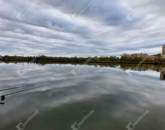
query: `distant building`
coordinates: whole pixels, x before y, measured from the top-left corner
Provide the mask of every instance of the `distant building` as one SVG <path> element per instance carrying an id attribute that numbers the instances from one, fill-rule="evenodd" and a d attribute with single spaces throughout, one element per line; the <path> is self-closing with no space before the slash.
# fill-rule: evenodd
<path id="1" fill-rule="evenodd" d="M 165 55 L 165 45 L 163 45 L 162 50 L 162 55 Z"/>

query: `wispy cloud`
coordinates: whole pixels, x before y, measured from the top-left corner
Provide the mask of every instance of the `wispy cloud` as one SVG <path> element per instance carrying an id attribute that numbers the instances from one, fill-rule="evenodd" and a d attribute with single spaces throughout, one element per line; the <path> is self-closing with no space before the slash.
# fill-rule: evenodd
<path id="1" fill-rule="evenodd" d="M 27 0 L 0 0 L 0 7 L 0 54 L 5 55 L 5 54 L 16 55 L 38 55 L 69 56 L 76 56 L 74 55 L 83 56 L 106 55 L 119 55 L 125 52 L 132 53 L 137 52 L 140 50 L 149 50 L 149 53 L 157 53 L 161 51 L 161 49 L 159 49 L 165 40 L 165 29 L 164 21 L 165 23 L 164 8 L 165 2 L 161 0 L 156 1 L 152 0 L 133 0 L 135 1 L 127 0 L 123 1 L 119 0 L 69 0 L 34 0 L 32 3 Z"/>

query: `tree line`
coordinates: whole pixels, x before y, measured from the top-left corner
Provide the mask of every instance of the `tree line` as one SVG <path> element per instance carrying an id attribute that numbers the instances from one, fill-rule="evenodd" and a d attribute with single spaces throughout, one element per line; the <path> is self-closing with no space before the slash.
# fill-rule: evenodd
<path id="1" fill-rule="evenodd" d="M 97 57 L 55 57 L 40 55 L 42 56 L 10 56 L 6 55 L 4 56 L 0 56 L 0 61 L 7 62 L 5 63 L 15 62 L 15 63 L 19 62 L 36 63 L 46 64 L 47 63 L 79 63 L 83 64 L 98 63 L 116 63 L 135 64 L 140 64 L 138 63 L 145 64 L 165 64 L 165 57 L 163 57 L 160 55 L 153 56 L 145 54 L 136 54 L 128 55 L 130 54 L 125 54 L 119 57 L 115 56 L 99 57 L 95 56 Z"/>

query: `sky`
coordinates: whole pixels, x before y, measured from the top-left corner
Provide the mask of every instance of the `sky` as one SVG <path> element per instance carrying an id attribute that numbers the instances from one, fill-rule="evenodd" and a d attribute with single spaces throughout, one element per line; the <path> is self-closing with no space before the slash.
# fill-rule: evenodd
<path id="1" fill-rule="evenodd" d="M 110 55 L 118 56 L 124 53 L 147 53 L 152 54 L 161 53 L 161 47 L 165 42 L 165 1 L 163 0 L 31 0 L 0 0 L 0 55 L 21 55 L 25 56 L 29 55 L 36 56 L 40 55 L 57 56 L 112 56 Z"/>

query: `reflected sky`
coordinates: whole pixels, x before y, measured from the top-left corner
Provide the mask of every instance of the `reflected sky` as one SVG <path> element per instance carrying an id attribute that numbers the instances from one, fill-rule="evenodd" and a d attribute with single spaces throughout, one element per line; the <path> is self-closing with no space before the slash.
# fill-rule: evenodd
<path id="1" fill-rule="evenodd" d="M 161 130 L 165 129 L 165 103 L 164 101 L 165 81 L 160 80 L 160 72 L 152 70 L 142 71 L 124 70 L 119 67 L 112 68 L 108 67 L 81 65 L 71 65 L 53 64 L 49 65 L 27 64 L 8 64 L 0 63 L 0 90 L 8 88 L 15 88 L 7 91 L 0 91 L 1 95 L 9 94 L 18 91 L 27 90 L 19 93 L 7 96 L 4 105 L 0 105 L 0 129 L 7 130 L 17 130 L 16 126 L 20 121 L 25 121 L 28 117 L 35 109 L 39 109 L 39 114 L 27 125 L 26 130 L 50 130 L 54 129 L 65 130 L 71 129 L 70 126 L 76 121 L 80 121 L 86 114 L 92 110 L 96 112 L 89 118 L 87 122 L 83 124 L 82 129 L 89 130 L 108 130 L 113 129 L 120 130 L 127 129 L 126 126 L 130 121 L 135 121 L 147 109 L 149 113 L 136 127 L 136 129 L 143 130 L 154 130 L 157 128 Z"/>

